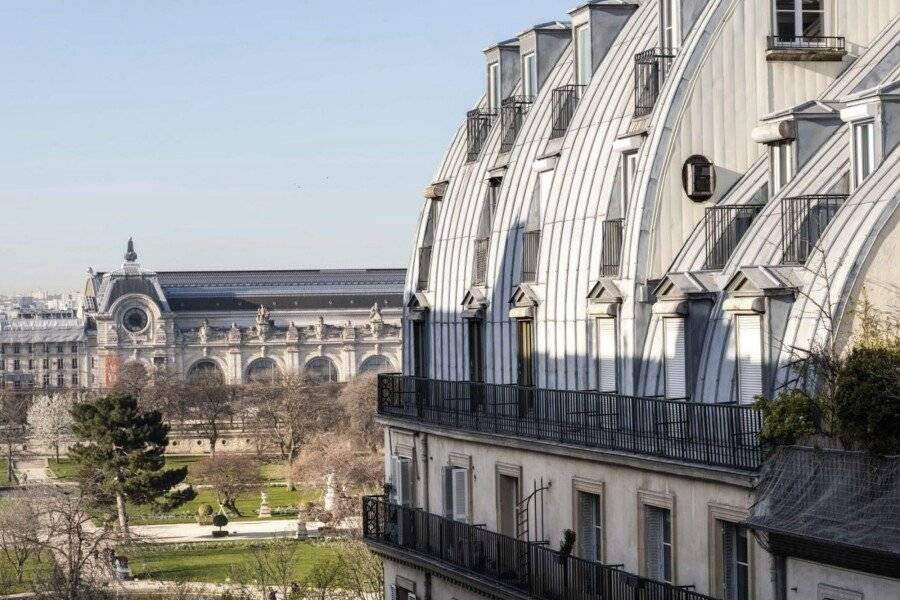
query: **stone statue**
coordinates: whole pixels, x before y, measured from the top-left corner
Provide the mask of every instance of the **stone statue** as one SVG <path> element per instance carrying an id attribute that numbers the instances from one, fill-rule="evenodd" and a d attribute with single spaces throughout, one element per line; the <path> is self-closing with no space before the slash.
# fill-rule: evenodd
<path id="1" fill-rule="evenodd" d="M 325 327 L 324 317 L 320 315 L 314 327 L 315 334 L 317 339 L 324 339 L 326 326 Z"/>
<path id="2" fill-rule="evenodd" d="M 370 332 L 373 337 L 379 337 L 383 328 L 383 319 L 379 305 L 376 302 L 370 310 L 370 314 L 368 326 Z"/>
<path id="3" fill-rule="evenodd" d="M 383 322 L 383 319 L 380 308 L 377 302 L 370 309 L 369 321 L 372 322 L 378 321 L 379 322 Z"/>
<path id="4" fill-rule="evenodd" d="M 263 490 L 260 495 L 261 496 L 259 512 L 258 514 L 259 518 L 270 518 L 272 515 L 267 492 Z"/>
<path id="5" fill-rule="evenodd" d="M 356 335 L 355 329 L 349 320 L 346 325 L 342 331 L 342 338 L 346 340 L 350 340 L 355 339 Z"/>
<path id="6" fill-rule="evenodd" d="M 268 309 L 264 305 L 260 305 L 257 312 L 256 319 L 256 323 L 258 328 L 263 325 L 269 325 L 270 321 L 270 314 Z"/>
<path id="7" fill-rule="evenodd" d="M 240 342 L 242 337 L 241 332 L 237 325 L 233 322 L 228 332 L 228 342 Z"/>
<path id="8" fill-rule="evenodd" d="M 299 331 L 294 322 L 295 321 L 291 321 L 287 329 L 286 338 L 287 341 L 295 341 L 299 340 L 300 334 L 299 336 Z"/>
<path id="9" fill-rule="evenodd" d="M 326 511 L 332 511 L 335 507 L 336 500 L 337 496 L 336 481 L 335 475 L 332 473 L 328 473 L 325 478 L 326 488 L 323 500 L 323 506 Z"/>
<path id="10" fill-rule="evenodd" d="M 208 319 L 203 319 L 202 323 L 198 330 L 198 338 L 201 344 L 206 344 L 209 338 L 210 332 L 210 328 L 209 324 Z"/>

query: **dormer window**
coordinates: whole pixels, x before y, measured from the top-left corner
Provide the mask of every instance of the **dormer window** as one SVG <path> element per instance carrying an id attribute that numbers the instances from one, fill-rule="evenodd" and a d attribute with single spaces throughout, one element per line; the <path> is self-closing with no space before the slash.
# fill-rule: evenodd
<path id="1" fill-rule="evenodd" d="M 621 157 L 621 175 L 622 209 L 623 217 L 627 212 L 627 204 L 631 193 L 636 172 L 637 162 L 637 151 L 623 153 Z"/>
<path id="2" fill-rule="evenodd" d="M 709 199 L 715 193 L 715 170 L 713 165 L 705 156 L 695 155 L 688 158 L 683 167 L 682 180 L 685 192 L 690 199 L 699 202 Z"/>
<path id="3" fill-rule="evenodd" d="M 677 50 L 680 42 L 677 24 L 678 18 L 678 5 L 681 0 L 660 0 L 660 45 L 663 50 L 673 52 Z"/>
<path id="4" fill-rule="evenodd" d="M 775 24 L 775 32 L 778 42 L 790 44 L 797 43 L 810 39 L 822 38 L 824 34 L 824 10 L 822 0 L 774 0 Z"/>
<path id="5" fill-rule="evenodd" d="M 536 277 L 541 234 L 540 227 L 540 182 L 534 188 L 523 238 L 521 273 L 520 282 L 536 282 Z"/>
<path id="6" fill-rule="evenodd" d="M 439 213 L 440 201 L 431 200 L 429 205 L 428 214 L 422 241 L 418 254 L 417 291 L 427 290 L 429 286 L 431 260 L 434 237 L 434 231 Z"/>
<path id="7" fill-rule="evenodd" d="M 523 95 L 529 98 L 534 98 L 537 94 L 537 81 L 538 83 L 536 54 L 533 52 L 524 56 L 522 60 L 522 83 Z"/>
<path id="8" fill-rule="evenodd" d="M 875 157 L 874 120 L 870 120 L 852 124 L 853 144 L 852 148 L 853 170 L 853 180 L 854 188 L 858 188 L 874 169 Z"/>
<path id="9" fill-rule="evenodd" d="M 590 82 L 593 72 L 591 58 L 591 47 L 590 30 L 589 25 L 585 24 L 576 28 L 575 35 L 576 83 L 579 85 L 586 85 Z"/>
<path id="10" fill-rule="evenodd" d="M 770 153 L 771 185 L 772 195 L 779 193 L 782 188 L 792 179 L 794 172 L 793 153 L 793 141 L 786 140 L 770 145 Z"/>
<path id="11" fill-rule="evenodd" d="M 499 110 L 501 103 L 500 68 L 499 62 L 495 62 L 488 65 L 488 107 L 492 113 Z"/>

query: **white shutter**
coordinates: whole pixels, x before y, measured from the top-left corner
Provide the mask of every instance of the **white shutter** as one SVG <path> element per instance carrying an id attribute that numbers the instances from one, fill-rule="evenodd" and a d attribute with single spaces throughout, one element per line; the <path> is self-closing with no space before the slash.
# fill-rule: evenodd
<path id="1" fill-rule="evenodd" d="M 399 458 L 400 488 L 401 493 L 399 503 L 406 506 L 412 506 L 414 503 L 414 491 L 413 464 L 411 458 Z"/>
<path id="2" fill-rule="evenodd" d="M 683 398 L 687 397 L 686 382 L 685 341 L 685 326 L 684 319 L 679 317 L 668 317 L 663 319 L 665 382 L 665 398 Z"/>
<path id="3" fill-rule="evenodd" d="M 454 521 L 468 522 L 468 508 L 469 500 L 468 477 L 468 470 L 461 468 L 453 468 L 452 473 L 453 516 Z"/>
<path id="4" fill-rule="evenodd" d="M 757 315 L 737 315 L 735 319 L 736 325 L 736 342 L 738 373 L 738 403 L 743 404 L 753 404 L 755 396 L 762 393 L 762 318 Z"/>
<path id="5" fill-rule="evenodd" d="M 660 509 L 654 507 L 644 506 L 645 530 L 645 558 L 646 576 L 651 579 L 660 581 L 664 579 L 663 560 L 663 515 Z"/>
<path id="6" fill-rule="evenodd" d="M 391 455 L 389 464 L 390 472 L 390 481 L 392 489 L 391 494 L 391 501 L 398 504 L 400 503 L 401 489 L 401 481 L 399 461 L 400 459 L 395 455 Z"/>
<path id="7" fill-rule="evenodd" d="M 390 600 L 397 600 L 397 586 L 391 583 L 390 588 Z"/>
<path id="8" fill-rule="evenodd" d="M 597 322 L 596 329 L 597 333 L 598 371 L 598 389 L 602 392 L 615 392 L 617 388 L 616 367 L 616 322 L 614 318 L 599 318 Z"/>
<path id="9" fill-rule="evenodd" d="M 597 528 L 599 524 L 596 521 L 596 517 L 599 512 L 597 506 L 598 496 L 594 494 L 583 492 L 578 492 L 578 522 L 577 539 L 579 546 L 579 556 L 587 560 L 597 560 L 600 558 L 596 555 L 597 541 L 596 536 L 598 532 Z"/>

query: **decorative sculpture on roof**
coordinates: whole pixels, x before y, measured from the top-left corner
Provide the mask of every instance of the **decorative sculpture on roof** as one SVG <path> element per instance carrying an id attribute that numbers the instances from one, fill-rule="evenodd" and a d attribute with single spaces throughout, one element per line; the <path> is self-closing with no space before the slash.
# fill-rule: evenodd
<path id="1" fill-rule="evenodd" d="M 324 317 L 320 315 L 314 327 L 315 337 L 320 340 L 324 339 L 326 326 L 325 327 Z"/>
<path id="2" fill-rule="evenodd" d="M 286 338 L 287 342 L 298 341 L 300 336 L 299 331 L 294 322 L 295 321 L 291 321 L 287 329 Z"/>
<path id="3" fill-rule="evenodd" d="M 130 236 L 127 243 L 127 249 L 124 258 L 126 262 L 136 262 L 138 257 L 134 247 L 133 239 Z"/>
<path id="4" fill-rule="evenodd" d="M 236 343 L 241 341 L 241 331 L 236 324 L 233 322 L 228 332 L 227 337 L 229 342 L 234 342 Z"/>
<path id="5" fill-rule="evenodd" d="M 205 345 L 208 341 L 210 333 L 210 328 L 208 320 L 204 318 L 202 323 L 198 330 L 198 338 L 201 343 Z"/>
<path id="6" fill-rule="evenodd" d="M 264 340 L 268 335 L 271 327 L 270 320 L 270 315 L 268 310 L 264 305 L 260 305 L 257 311 L 256 320 L 256 325 L 255 330 L 257 335 L 260 340 Z"/>
<path id="7" fill-rule="evenodd" d="M 342 330 L 342 338 L 345 340 L 352 340 L 356 338 L 356 333 L 355 329 L 349 320 Z"/>
<path id="8" fill-rule="evenodd" d="M 383 319 L 380 308 L 377 301 L 370 310 L 369 323 L 369 328 L 372 336 L 377 337 L 381 334 L 383 326 Z"/>

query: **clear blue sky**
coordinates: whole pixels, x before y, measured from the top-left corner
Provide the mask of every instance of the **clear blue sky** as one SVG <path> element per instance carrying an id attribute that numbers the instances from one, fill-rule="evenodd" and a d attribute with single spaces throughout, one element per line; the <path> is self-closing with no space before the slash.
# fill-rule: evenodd
<path id="1" fill-rule="evenodd" d="M 71 289 L 81 286 L 86 267 L 104 270 L 119 266 L 127 237 L 133 234 L 142 263 L 153 269 L 289 268 L 406 266 L 422 194 L 453 131 L 483 89 L 483 48 L 539 22 L 565 18 L 575 0 L 431 1 L 227 1 L 127 2 L 3 0 L 0 10 L 0 294 L 34 288 Z"/>

